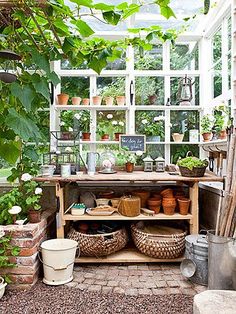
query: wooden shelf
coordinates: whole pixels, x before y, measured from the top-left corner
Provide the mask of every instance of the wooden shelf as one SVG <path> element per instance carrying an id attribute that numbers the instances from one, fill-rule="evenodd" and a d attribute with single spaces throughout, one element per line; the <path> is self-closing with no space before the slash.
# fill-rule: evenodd
<path id="1" fill-rule="evenodd" d="M 94 220 L 100 221 L 105 220 L 120 220 L 124 221 L 124 220 L 128 221 L 139 220 L 190 220 L 194 217 L 190 214 L 186 215 L 181 215 L 178 213 L 173 214 L 175 215 L 166 215 L 162 213 L 157 214 L 153 216 L 149 216 L 142 214 L 138 216 L 133 217 L 129 217 L 121 215 L 118 213 L 113 213 L 112 215 L 104 216 L 94 216 L 86 214 L 78 216 L 74 215 L 68 214 L 63 215 L 63 219 L 66 220 L 80 220 L 78 221 L 85 220 L 87 221 Z"/>
<path id="2" fill-rule="evenodd" d="M 130 248 L 125 248 L 115 253 L 108 256 L 95 258 L 97 257 L 81 257 L 75 258 L 75 263 L 138 263 L 157 262 L 180 262 L 184 259 L 181 257 L 173 259 L 158 259 L 147 256 L 141 253 L 135 248 L 132 248 L 128 247 Z"/>

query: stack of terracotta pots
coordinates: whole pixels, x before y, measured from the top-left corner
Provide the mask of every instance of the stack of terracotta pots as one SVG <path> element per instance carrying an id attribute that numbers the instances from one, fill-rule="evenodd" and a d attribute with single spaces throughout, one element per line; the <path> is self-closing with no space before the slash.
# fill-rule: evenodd
<path id="1" fill-rule="evenodd" d="M 162 206 L 163 208 L 164 214 L 169 215 L 173 215 L 175 212 L 176 207 L 177 203 L 173 193 L 173 190 L 169 188 L 167 188 L 160 193 L 163 198 L 162 202 Z"/>
<path id="2" fill-rule="evenodd" d="M 141 202 L 141 208 L 146 208 L 147 204 L 147 201 L 150 197 L 150 193 L 149 191 L 141 190 L 135 190 L 137 191 L 132 191 L 132 193 L 131 194 L 140 198 Z"/>

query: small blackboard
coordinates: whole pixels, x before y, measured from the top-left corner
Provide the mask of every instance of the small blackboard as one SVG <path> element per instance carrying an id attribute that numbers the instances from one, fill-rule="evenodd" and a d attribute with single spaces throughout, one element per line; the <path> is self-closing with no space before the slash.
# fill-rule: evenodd
<path id="1" fill-rule="evenodd" d="M 129 151 L 135 152 L 138 151 L 146 152 L 146 136 L 144 135 L 120 135 L 120 148 L 122 148 L 127 147 Z"/>

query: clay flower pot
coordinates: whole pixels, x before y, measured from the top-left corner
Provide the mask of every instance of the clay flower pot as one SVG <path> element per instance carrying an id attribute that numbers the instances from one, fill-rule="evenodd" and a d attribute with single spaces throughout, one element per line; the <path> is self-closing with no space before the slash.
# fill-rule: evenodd
<path id="1" fill-rule="evenodd" d="M 129 162 L 128 161 L 125 165 L 126 172 L 129 172 L 130 173 L 134 171 L 134 163 Z"/>
<path id="2" fill-rule="evenodd" d="M 178 199 L 179 211 L 181 215 L 187 215 L 189 210 L 191 200 L 190 202 L 190 199 L 186 198 L 180 198 Z"/>
<path id="3" fill-rule="evenodd" d="M 204 133 L 202 134 L 203 138 L 203 141 L 206 142 L 211 141 L 213 136 L 213 133 L 211 132 L 207 132 L 209 133 Z"/>
<path id="4" fill-rule="evenodd" d="M 175 211 L 175 205 L 163 205 L 163 210 L 165 215 L 174 215 Z"/>
<path id="5" fill-rule="evenodd" d="M 125 133 L 120 132 L 117 132 L 113 134 L 115 135 L 115 141 L 119 141 L 119 136 Z"/>
<path id="6" fill-rule="evenodd" d="M 177 133 L 173 133 L 172 136 L 172 137 L 175 143 L 176 142 L 182 142 L 184 137 L 184 134 Z"/>
<path id="7" fill-rule="evenodd" d="M 90 137 L 91 133 L 89 132 L 82 132 L 82 140 L 85 141 L 90 141 Z"/>
<path id="8" fill-rule="evenodd" d="M 126 98 L 124 97 L 126 96 L 116 96 L 116 101 L 118 106 L 121 106 L 125 105 Z"/>
<path id="9" fill-rule="evenodd" d="M 28 219 L 30 223 L 37 223 L 41 221 L 41 211 L 37 210 L 37 211 L 32 209 L 28 211 Z"/>
<path id="10" fill-rule="evenodd" d="M 72 105 L 80 105 L 81 101 L 81 98 L 79 97 L 72 97 Z"/>
<path id="11" fill-rule="evenodd" d="M 106 106 L 107 105 L 108 106 L 112 106 L 113 104 L 114 98 L 110 96 L 104 98 Z"/>
<path id="12" fill-rule="evenodd" d="M 163 198 L 168 198 L 166 197 L 170 198 L 173 198 L 174 196 L 173 194 L 173 190 L 169 188 L 166 189 L 161 192 L 160 193 Z"/>
<path id="13" fill-rule="evenodd" d="M 105 134 L 101 136 L 101 140 L 104 141 L 109 141 L 109 134 Z"/>
<path id="14" fill-rule="evenodd" d="M 155 95 L 152 95 L 148 96 L 150 106 L 151 105 L 155 105 L 157 100 L 157 95 L 153 94 Z"/>
<path id="15" fill-rule="evenodd" d="M 66 105 L 68 104 L 69 96 L 70 95 L 62 93 L 57 95 L 57 99 L 58 105 Z"/>
<path id="16" fill-rule="evenodd" d="M 144 207 L 145 209 L 147 202 L 148 198 L 150 198 L 150 193 L 149 191 L 139 190 L 137 191 L 133 191 L 131 194 L 140 198 L 141 202 L 141 207 Z"/>
<path id="17" fill-rule="evenodd" d="M 154 211 L 156 215 L 157 214 L 160 212 L 161 203 L 161 200 L 158 198 L 156 198 L 152 197 L 154 198 L 149 198 L 147 201 L 148 207 L 149 209 Z"/>
<path id="18" fill-rule="evenodd" d="M 95 105 L 100 106 L 102 101 L 102 97 L 100 96 L 94 96 L 92 97 L 93 105 Z"/>
<path id="19" fill-rule="evenodd" d="M 227 134 L 226 130 L 221 130 L 219 134 L 219 139 L 223 140 L 227 138 Z"/>
<path id="20" fill-rule="evenodd" d="M 87 106 L 89 105 L 90 101 L 90 99 L 88 98 L 83 98 L 82 101 L 82 105 Z"/>
<path id="21" fill-rule="evenodd" d="M 176 207 L 176 203 L 177 205 L 176 200 L 175 198 L 163 198 L 162 203 L 163 207 L 164 205 L 168 206 L 172 206 L 172 204 L 175 208 Z"/>

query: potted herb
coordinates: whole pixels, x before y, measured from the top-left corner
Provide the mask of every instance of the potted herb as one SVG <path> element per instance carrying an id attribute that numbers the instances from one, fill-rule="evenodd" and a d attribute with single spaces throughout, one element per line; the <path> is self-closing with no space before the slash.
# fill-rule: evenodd
<path id="1" fill-rule="evenodd" d="M 137 116 L 137 132 L 141 134 L 145 134 L 147 137 L 147 141 L 154 142 L 158 142 L 164 138 L 165 133 L 164 129 L 164 125 L 165 117 L 156 115 L 156 113 L 150 112 L 139 112 Z"/>
<path id="2" fill-rule="evenodd" d="M 116 100 L 117 105 L 124 105 L 125 103 L 125 95 L 124 97 L 125 89 L 125 82 L 123 78 L 121 76 L 114 81 L 107 85 L 101 90 L 101 94 L 104 100 L 106 105 L 111 106 L 113 105 L 114 97 Z"/>
<path id="3" fill-rule="evenodd" d="M 121 151 L 119 152 L 117 156 L 124 165 L 125 163 L 125 168 L 127 172 L 132 172 L 134 171 L 134 167 L 137 157 L 135 153 L 136 152 L 130 152 L 128 149 L 128 147 L 123 147 Z"/>
<path id="4" fill-rule="evenodd" d="M 113 120 L 112 122 L 113 130 L 115 138 L 114 139 L 115 141 L 119 141 L 119 136 L 124 133 L 124 123 L 123 121 L 119 121 Z"/>
<path id="5" fill-rule="evenodd" d="M 74 123 L 73 122 L 74 112 L 70 110 L 65 110 L 67 111 L 62 111 L 61 114 L 60 118 L 61 120 L 60 125 L 61 135 L 61 139 L 68 140 L 72 138 L 73 136 L 71 132 L 73 132 Z"/>
<path id="6" fill-rule="evenodd" d="M 200 177 L 204 176 L 205 171 L 207 166 L 208 166 L 208 161 L 206 160 L 202 160 L 196 157 L 187 157 L 178 161 L 177 164 L 179 167 L 180 172 L 182 176 L 191 177 Z"/>
<path id="7" fill-rule="evenodd" d="M 69 96 L 68 94 L 62 93 L 57 95 L 57 99 L 58 105 L 60 105 L 64 106 L 68 104 Z"/>
<path id="8" fill-rule="evenodd" d="M 82 133 L 82 140 L 85 141 L 90 141 L 90 135 L 91 137 L 90 128 L 90 124 L 91 120 L 90 117 L 90 113 L 88 110 L 84 110 L 77 113 L 74 116 L 74 117 L 78 123 L 78 127 L 79 129 Z"/>
<path id="9" fill-rule="evenodd" d="M 172 129 L 171 127 L 172 134 L 171 134 L 174 141 L 175 142 L 182 142 L 184 137 L 184 134 L 182 125 L 178 123 L 174 124 L 172 124 Z"/>
<path id="10" fill-rule="evenodd" d="M 223 104 L 220 105 L 214 108 L 214 119 L 215 119 L 213 128 L 216 132 L 218 136 L 219 139 L 226 139 L 227 135 L 227 134 L 226 130 L 229 123 L 229 111 L 227 107 Z"/>
<path id="11" fill-rule="evenodd" d="M 204 142 L 210 141 L 212 139 L 213 135 L 212 131 L 214 124 L 215 119 L 214 118 L 212 115 L 208 114 L 205 114 L 201 119 L 201 133 L 203 137 Z"/>

